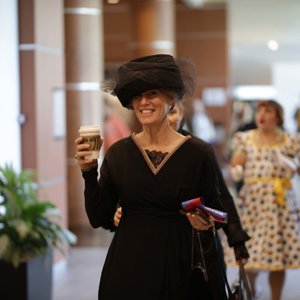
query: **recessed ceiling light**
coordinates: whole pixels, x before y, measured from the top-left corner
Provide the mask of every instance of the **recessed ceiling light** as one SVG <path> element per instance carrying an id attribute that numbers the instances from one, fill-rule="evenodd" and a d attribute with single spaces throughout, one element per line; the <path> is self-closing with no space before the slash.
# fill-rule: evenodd
<path id="1" fill-rule="evenodd" d="M 188 7 L 193 8 L 200 8 L 204 6 L 204 0 L 183 0 L 183 1 Z"/>
<path id="2" fill-rule="evenodd" d="M 108 4 L 118 4 L 119 2 L 119 0 L 107 0 Z"/>
<path id="3" fill-rule="evenodd" d="M 269 40 L 268 43 L 268 48 L 273 51 L 277 51 L 279 47 L 279 45 L 277 41 L 275 40 Z"/>

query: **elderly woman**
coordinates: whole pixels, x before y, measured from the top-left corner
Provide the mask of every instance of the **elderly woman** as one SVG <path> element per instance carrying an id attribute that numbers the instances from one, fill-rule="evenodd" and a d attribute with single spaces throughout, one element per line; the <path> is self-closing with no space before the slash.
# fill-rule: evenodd
<path id="1" fill-rule="evenodd" d="M 214 239 L 214 234 L 211 223 L 204 222 L 195 214 L 180 214 L 181 202 L 202 196 L 208 206 L 216 209 L 223 210 L 220 198 L 217 178 L 213 164 L 209 155 L 194 137 L 181 135 L 171 127 L 168 120 L 168 114 L 177 101 L 181 100 L 185 91 L 180 69 L 172 56 L 163 54 L 136 58 L 120 66 L 118 70 L 118 77 L 113 91 L 124 107 L 131 108 L 144 128 L 141 132 L 119 141 L 110 147 L 106 154 L 100 169 L 100 176 L 98 181 L 97 161 L 84 160 L 84 156 L 89 153 L 89 145 L 81 143 L 81 138 L 76 139 L 77 162 L 82 172 L 85 184 L 85 206 L 90 223 L 94 228 L 101 227 L 115 230 L 113 219 L 117 203 L 122 206 L 123 214 L 110 246 L 102 272 L 99 290 L 99 300 L 117 300 L 121 298 L 135 300 L 227 299 L 221 271 L 217 263 L 217 251 L 215 247 L 207 248 L 205 240 Z M 202 242 L 198 244 L 198 248 L 193 247 L 198 230 L 205 231 Z M 200 270 L 195 278 L 192 271 L 196 269 Z M 206 257 L 213 258 L 208 261 Z"/>

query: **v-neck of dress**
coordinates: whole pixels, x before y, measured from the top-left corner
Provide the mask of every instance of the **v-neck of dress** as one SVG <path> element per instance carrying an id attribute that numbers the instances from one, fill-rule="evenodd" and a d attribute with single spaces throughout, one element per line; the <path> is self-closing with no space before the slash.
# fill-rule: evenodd
<path id="1" fill-rule="evenodd" d="M 184 137 L 176 146 L 176 147 L 169 152 L 168 153 L 158 166 L 156 169 L 155 167 L 147 154 L 145 150 L 141 145 L 137 139 L 135 133 L 131 133 L 133 134 L 131 136 L 134 142 L 137 146 L 141 152 L 147 164 L 154 175 L 155 175 L 161 170 L 164 165 L 169 159 L 176 151 L 178 149 L 188 140 L 192 137 L 190 135 L 184 136 Z"/>

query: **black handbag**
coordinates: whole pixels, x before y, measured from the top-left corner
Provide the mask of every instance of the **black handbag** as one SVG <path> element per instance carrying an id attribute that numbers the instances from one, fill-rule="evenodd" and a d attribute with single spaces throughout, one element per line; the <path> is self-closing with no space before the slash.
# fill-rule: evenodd
<path id="1" fill-rule="evenodd" d="M 253 298 L 251 289 L 249 283 L 248 277 L 245 270 L 243 265 L 241 264 L 240 263 L 239 268 L 238 276 L 237 278 L 234 282 L 231 287 L 229 285 L 227 279 L 227 277 L 225 277 L 226 285 L 228 293 L 228 299 L 231 300 L 252 300 Z"/>

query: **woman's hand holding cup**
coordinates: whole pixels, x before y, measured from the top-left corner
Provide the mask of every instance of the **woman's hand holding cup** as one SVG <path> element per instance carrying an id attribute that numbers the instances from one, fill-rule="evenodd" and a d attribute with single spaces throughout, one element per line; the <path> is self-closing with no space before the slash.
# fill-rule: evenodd
<path id="1" fill-rule="evenodd" d="M 100 127 L 93 125 L 87 126 L 81 126 L 79 130 L 80 137 L 75 140 L 76 150 L 75 158 L 79 167 L 83 171 L 87 171 L 97 166 L 98 162 L 99 152 L 102 145 L 102 141 L 100 135 Z"/>

